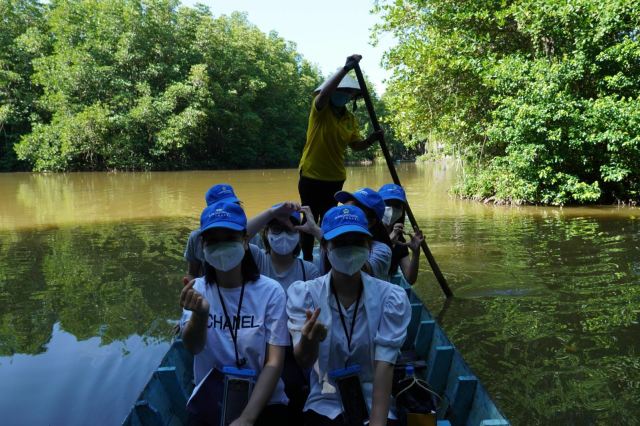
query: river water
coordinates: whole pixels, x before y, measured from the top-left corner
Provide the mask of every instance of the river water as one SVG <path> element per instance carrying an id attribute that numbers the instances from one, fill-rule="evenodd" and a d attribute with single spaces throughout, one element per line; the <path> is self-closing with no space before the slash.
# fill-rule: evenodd
<path id="1" fill-rule="evenodd" d="M 178 298 L 184 265 L 182 253 L 188 232 L 197 226 L 207 187 L 222 182 L 232 184 L 250 216 L 279 201 L 298 198 L 296 170 L 253 170 L 144 173 L 0 174 L 0 423 L 10 425 L 120 424 L 169 345 L 172 325 L 180 313 Z M 610 206 L 579 208 L 501 207 L 450 198 L 448 191 L 459 175 L 455 163 L 399 164 L 398 170 L 414 212 L 434 255 L 457 297 L 446 303 L 424 258 L 416 289 L 513 425 L 569 425 L 640 424 L 640 210 Z M 391 179 L 383 166 L 349 168 L 346 189 L 368 186 L 376 188 Z"/>

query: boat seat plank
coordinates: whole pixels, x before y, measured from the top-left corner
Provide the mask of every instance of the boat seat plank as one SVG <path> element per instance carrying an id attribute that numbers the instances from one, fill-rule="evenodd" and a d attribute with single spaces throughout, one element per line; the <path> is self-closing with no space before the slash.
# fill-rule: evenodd
<path id="1" fill-rule="evenodd" d="M 172 403 L 171 411 L 184 422 L 186 422 L 187 416 L 186 405 L 188 398 L 186 391 L 182 386 L 178 377 L 176 367 L 160 367 L 156 372 L 161 383 L 168 395 Z"/>
<path id="2" fill-rule="evenodd" d="M 159 415 L 162 420 L 162 424 L 166 425 L 170 424 L 174 416 L 173 401 L 170 394 L 165 388 L 156 370 L 152 376 L 150 381 L 143 392 L 141 399 L 145 401 L 158 412 Z M 144 425 L 148 424 L 143 422 Z"/>
<path id="3" fill-rule="evenodd" d="M 416 303 L 411 303 L 411 319 L 407 331 L 407 335 L 404 343 L 402 349 L 405 350 L 409 349 L 413 349 L 414 343 L 421 317 L 421 312 L 423 307 L 422 304 Z"/>
<path id="4" fill-rule="evenodd" d="M 488 420 L 483 420 L 480 424 L 480 426 L 510 426 L 510 424 L 508 421 L 500 419 L 486 419 Z"/>
<path id="5" fill-rule="evenodd" d="M 165 426 L 161 415 L 157 409 L 152 406 L 145 400 L 136 402 L 134 409 L 135 413 L 140 425 L 147 426 Z"/>
<path id="6" fill-rule="evenodd" d="M 436 327 L 435 321 L 431 320 L 422 320 L 419 325 L 414 344 L 416 355 L 421 359 L 426 361 L 427 360 L 433 337 L 435 327 Z"/>
<path id="7" fill-rule="evenodd" d="M 447 385 L 447 380 L 454 352 L 454 348 L 451 346 L 437 346 L 435 349 L 435 353 L 433 358 L 433 362 L 429 363 L 428 383 L 432 386 L 431 387 L 437 394 L 442 395 Z"/>
<path id="8" fill-rule="evenodd" d="M 467 421 L 476 391 L 478 381 L 475 376 L 458 376 L 451 404 L 449 419 L 451 422 L 452 426 L 463 426 L 467 424 Z"/>

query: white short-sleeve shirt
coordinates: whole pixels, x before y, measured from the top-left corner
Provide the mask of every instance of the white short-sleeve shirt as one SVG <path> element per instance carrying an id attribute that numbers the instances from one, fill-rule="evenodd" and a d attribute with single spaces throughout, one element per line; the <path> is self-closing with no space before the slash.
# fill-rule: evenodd
<path id="1" fill-rule="evenodd" d="M 238 314 L 238 305 L 242 287 L 232 288 L 220 288 L 221 293 L 229 316 L 239 318 L 234 321 L 238 331 L 237 343 L 240 358 L 246 358 L 247 362 L 244 368 L 254 369 L 259 376 L 265 363 L 267 344 L 287 347 L 290 343 L 290 337 L 287 329 L 286 296 L 280 284 L 262 274 L 258 280 L 246 283 L 240 314 Z M 215 284 L 205 284 L 205 278 L 197 278 L 193 288 L 204 296 L 210 304 L 210 309 L 206 340 L 204 349 L 194 357 L 194 378 L 196 383 L 200 382 L 213 367 L 221 369 L 225 366 L 236 366 L 233 341 L 229 329 L 230 325 L 225 316 Z M 288 400 L 284 392 L 284 384 L 280 378 L 268 404 L 286 404 Z M 182 324 L 183 328 L 192 315 L 191 311 L 183 310 Z"/>
<path id="2" fill-rule="evenodd" d="M 360 378 L 365 399 L 370 409 L 372 404 L 374 369 L 375 360 L 394 363 L 406 336 L 407 328 L 411 317 L 410 304 L 405 291 L 399 287 L 362 273 L 363 287 L 362 299 L 359 305 L 350 352 L 348 350 L 347 340 L 334 297 L 330 290 L 330 274 L 305 282 L 296 282 L 289 287 L 287 304 L 288 324 L 295 345 L 300 339 L 300 331 L 306 319 L 306 310 L 321 309 L 318 321 L 327 326 L 328 331 L 326 339 L 320 343 L 319 354 L 311 374 L 311 385 L 310 394 L 304 410 L 312 410 L 333 419 L 341 413 L 342 407 L 333 382 L 327 376 L 330 371 L 345 367 L 345 361 L 351 365 L 360 363 L 361 369 Z M 355 302 L 347 310 L 343 310 L 346 324 L 350 333 L 355 307 Z M 394 418 L 393 411 L 389 417 Z"/>

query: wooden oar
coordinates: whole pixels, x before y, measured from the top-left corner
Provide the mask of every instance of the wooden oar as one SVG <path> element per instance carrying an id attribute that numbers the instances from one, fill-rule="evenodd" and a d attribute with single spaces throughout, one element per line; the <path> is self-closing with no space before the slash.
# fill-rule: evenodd
<path id="1" fill-rule="evenodd" d="M 359 64 L 355 64 L 354 69 L 366 106 L 373 128 L 377 131 L 382 129 L 379 123 L 361 70 Z M 421 247 L 425 255 L 442 290 L 447 298 L 454 296 L 435 259 L 430 251 L 425 239 L 422 240 Z M 393 181 L 397 185 L 402 186 L 383 136 L 379 142 Z M 410 207 L 407 202 L 405 210 L 413 227 L 415 232 L 420 229 Z"/>

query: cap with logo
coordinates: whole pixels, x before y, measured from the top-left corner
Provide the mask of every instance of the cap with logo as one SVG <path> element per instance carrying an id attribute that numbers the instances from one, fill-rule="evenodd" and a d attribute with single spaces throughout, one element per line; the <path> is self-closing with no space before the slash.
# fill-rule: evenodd
<path id="1" fill-rule="evenodd" d="M 407 203 L 405 191 L 400 185 L 397 185 L 392 183 L 383 185 L 378 192 L 384 201 L 391 200 L 398 200 L 404 203 Z"/>
<path id="2" fill-rule="evenodd" d="M 384 215 L 385 207 L 384 201 L 378 192 L 370 188 L 365 187 L 357 190 L 352 193 L 345 191 L 340 191 L 335 194 L 334 197 L 338 202 L 344 203 L 351 200 L 354 200 L 373 211 L 380 221 Z"/>
<path id="3" fill-rule="evenodd" d="M 355 232 L 372 236 L 368 229 L 368 223 L 365 213 L 358 207 L 350 205 L 341 205 L 330 209 L 323 216 L 321 229 L 324 235 L 324 239 L 329 240 L 346 233 Z"/>
<path id="4" fill-rule="evenodd" d="M 240 205 L 232 202 L 220 202 L 206 207 L 201 214 L 200 222 L 201 226 L 198 235 L 200 235 L 205 231 L 214 228 L 224 228 L 239 231 L 245 230 L 247 225 L 247 219 L 244 211 Z"/>
<path id="5" fill-rule="evenodd" d="M 237 203 L 241 201 L 236 197 L 233 189 L 230 185 L 226 184 L 218 184 L 213 186 L 206 192 L 205 197 L 206 202 L 208 206 L 223 201 L 233 203 Z"/>

